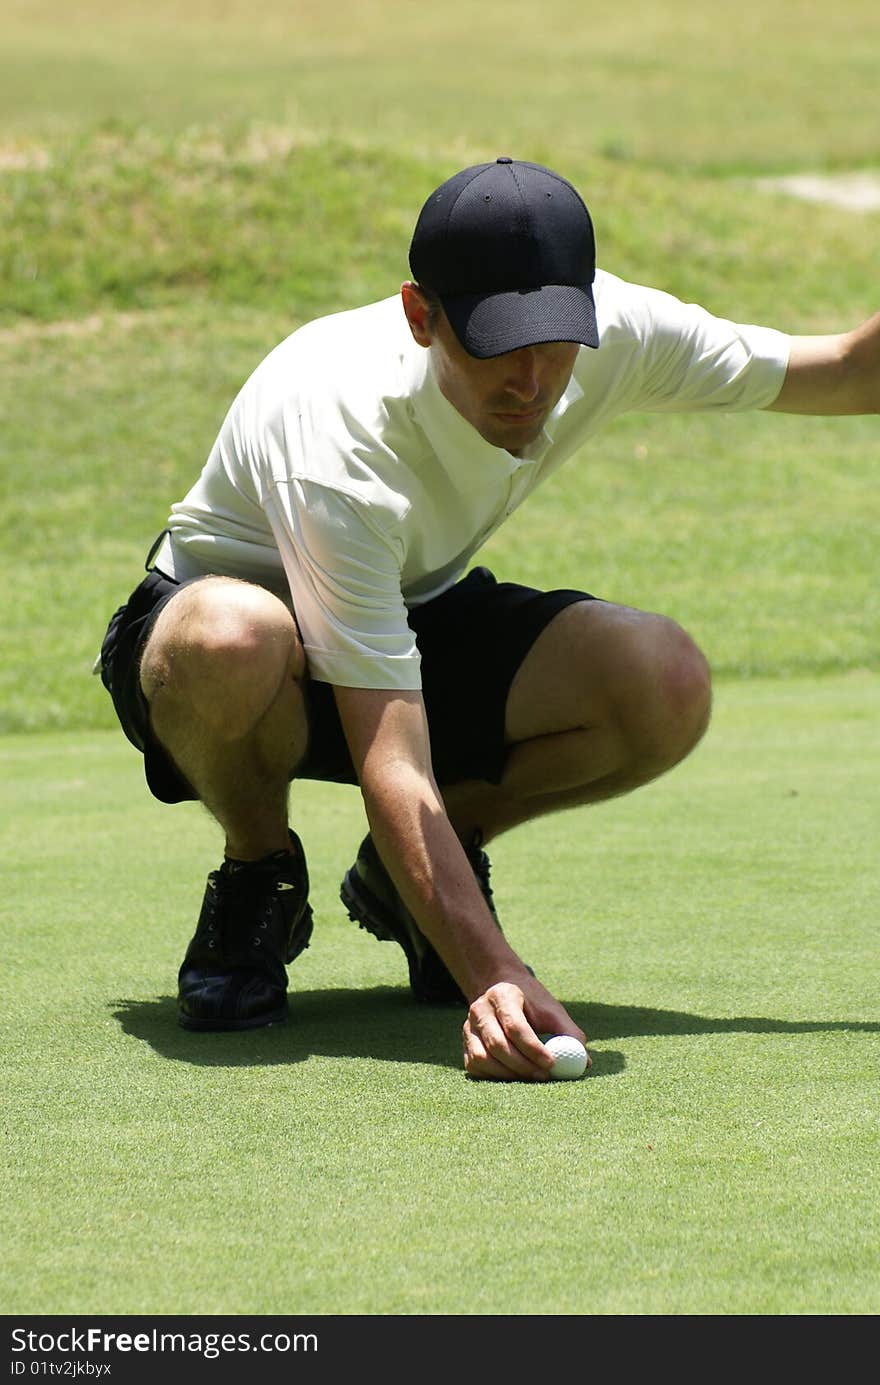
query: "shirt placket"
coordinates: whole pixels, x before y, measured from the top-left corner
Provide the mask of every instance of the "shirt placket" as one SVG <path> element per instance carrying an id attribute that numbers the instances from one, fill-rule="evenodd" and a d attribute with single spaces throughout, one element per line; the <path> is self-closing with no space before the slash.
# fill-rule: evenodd
<path id="1" fill-rule="evenodd" d="M 520 463 L 511 473 L 508 493 L 501 518 L 507 518 L 520 504 L 532 487 L 535 475 L 535 466 L 534 462 L 529 461 Z"/>

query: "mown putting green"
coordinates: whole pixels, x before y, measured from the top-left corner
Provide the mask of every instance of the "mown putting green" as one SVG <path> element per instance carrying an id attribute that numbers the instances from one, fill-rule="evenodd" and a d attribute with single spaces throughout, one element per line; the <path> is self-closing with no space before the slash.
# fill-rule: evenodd
<path id="1" fill-rule="evenodd" d="M 7 1312 L 143 1314 L 489 1314 L 861 1314 L 875 1311 L 878 1269 L 878 1142 L 876 924 L 879 911 L 876 676 L 744 683 L 722 687 L 709 740 L 674 774 L 631 798 L 537 823 L 495 843 L 493 879 L 506 930 L 591 1036 L 595 1076 L 541 1088 L 471 1083 L 461 1069 L 458 1013 L 422 1009 L 409 999 L 402 955 L 350 925 L 335 892 L 363 829 L 357 793 L 333 786 L 303 785 L 295 795 L 313 879 L 315 941 L 292 969 L 292 1022 L 252 1035 L 188 1035 L 175 1024 L 175 972 L 219 845 L 216 830 L 196 806 L 162 811 L 142 790 L 137 756 L 110 733 L 17 737 L 2 741 L 7 969 L 3 1081 L 9 1149 L 2 1296 Z"/>

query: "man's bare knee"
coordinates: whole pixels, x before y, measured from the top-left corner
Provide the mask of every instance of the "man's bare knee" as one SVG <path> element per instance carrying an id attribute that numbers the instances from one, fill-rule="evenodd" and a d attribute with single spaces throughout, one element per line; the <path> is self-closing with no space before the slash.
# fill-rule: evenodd
<path id="1" fill-rule="evenodd" d="M 192 715 L 222 739 L 235 740 L 249 732 L 277 695 L 285 679 L 301 680 L 305 673 L 305 658 L 293 617 L 285 605 L 266 589 L 238 580 L 215 577 L 185 587 L 161 611 L 145 648 L 140 671 L 142 688 L 153 713 Z"/>
<path id="2" fill-rule="evenodd" d="M 708 662 L 697 645 L 680 625 L 665 616 L 639 613 L 639 619 L 627 623 L 627 647 L 608 682 L 610 718 L 618 727 L 629 750 L 634 771 L 649 778 L 673 766 L 690 753 L 706 731 L 711 714 L 711 677 Z"/>
<path id="3" fill-rule="evenodd" d="M 581 668 L 583 681 L 583 726 L 615 726 L 637 772 L 652 776 L 678 762 L 697 744 L 708 726 L 711 707 L 711 678 L 708 663 L 696 644 L 680 625 L 668 617 L 604 603 L 573 608 L 569 623 L 569 666 Z"/>
<path id="4" fill-rule="evenodd" d="M 708 726 L 711 710 L 711 674 L 707 660 L 692 638 L 675 622 L 664 617 L 656 617 L 660 623 L 660 645 L 656 660 L 657 694 L 661 718 L 672 730 L 670 751 L 678 758 L 687 753 L 702 737 Z"/>

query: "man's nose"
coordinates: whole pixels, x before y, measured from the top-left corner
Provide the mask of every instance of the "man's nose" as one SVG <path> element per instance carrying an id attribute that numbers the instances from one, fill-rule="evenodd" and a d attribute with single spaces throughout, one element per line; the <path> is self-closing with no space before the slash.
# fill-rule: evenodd
<path id="1" fill-rule="evenodd" d="M 538 395 L 540 387 L 537 352 L 534 347 L 525 347 L 511 353 L 508 381 L 508 390 L 525 403 L 533 401 Z"/>

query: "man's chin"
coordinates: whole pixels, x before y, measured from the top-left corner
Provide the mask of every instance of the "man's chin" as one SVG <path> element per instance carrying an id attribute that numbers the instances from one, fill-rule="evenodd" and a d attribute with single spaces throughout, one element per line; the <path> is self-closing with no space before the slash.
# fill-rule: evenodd
<path id="1" fill-rule="evenodd" d="M 546 414 L 542 411 L 539 415 L 532 419 L 519 423 L 512 419 L 508 421 L 496 416 L 487 425 L 482 431 L 482 436 L 494 446 L 516 453 L 527 447 L 542 434 Z"/>

